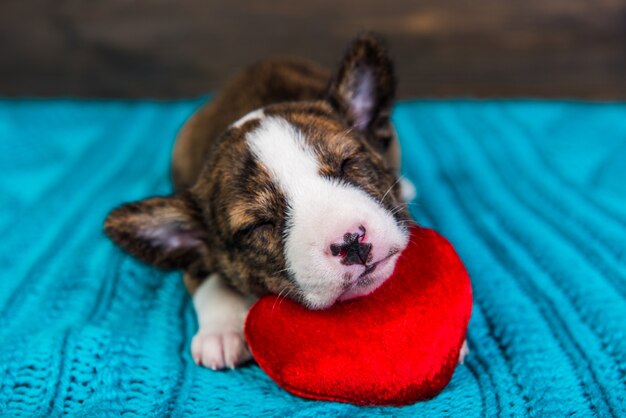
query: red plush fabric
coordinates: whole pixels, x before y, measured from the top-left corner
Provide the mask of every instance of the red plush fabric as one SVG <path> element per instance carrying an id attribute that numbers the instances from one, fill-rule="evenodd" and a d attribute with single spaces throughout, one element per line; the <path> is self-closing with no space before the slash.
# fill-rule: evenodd
<path id="1" fill-rule="evenodd" d="M 260 367 L 283 388 L 292 393 L 307 398 L 353 403 L 360 405 L 404 405 L 433 397 L 447 385 L 455 369 L 470 317 L 472 305 L 472 294 L 468 275 L 461 261 L 447 240 L 432 230 L 414 226 L 411 232 L 411 242 L 399 259 L 393 276 L 372 294 L 362 298 L 339 303 L 323 311 L 311 311 L 294 302 L 271 296 L 262 297 L 252 308 L 245 323 L 245 334 L 252 353 Z"/>

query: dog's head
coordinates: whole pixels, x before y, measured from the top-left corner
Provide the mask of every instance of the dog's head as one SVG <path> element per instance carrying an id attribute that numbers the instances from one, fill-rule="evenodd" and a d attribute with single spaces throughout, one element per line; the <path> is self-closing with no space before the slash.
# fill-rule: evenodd
<path id="1" fill-rule="evenodd" d="M 331 83 L 325 100 L 275 104 L 250 113 L 234 123 L 225 131 L 210 155 L 195 185 L 185 192 L 169 197 L 159 197 L 125 205 L 113 211 L 107 219 L 105 231 L 119 245 L 142 260 L 163 268 L 181 268 L 198 277 L 217 271 L 243 292 L 281 294 L 298 300 L 312 308 L 324 308 L 338 301 L 370 293 L 390 277 L 399 253 L 406 247 L 408 214 L 400 199 L 398 179 L 382 156 L 392 136 L 389 116 L 395 88 L 391 62 L 379 42 L 367 35 L 352 42 Z"/>

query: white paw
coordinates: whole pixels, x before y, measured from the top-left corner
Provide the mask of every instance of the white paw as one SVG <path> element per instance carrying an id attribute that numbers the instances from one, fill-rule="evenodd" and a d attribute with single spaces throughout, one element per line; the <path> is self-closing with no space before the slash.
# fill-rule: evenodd
<path id="1" fill-rule="evenodd" d="M 192 357 L 196 364 L 216 370 L 228 368 L 232 369 L 252 358 L 245 341 L 244 337 L 241 333 L 232 331 L 228 332 L 216 332 L 205 330 L 201 328 L 192 340 L 191 347 Z"/>
<path id="2" fill-rule="evenodd" d="M 253 300 L 244 296 L 232 288 L 218 275 L 211 275 L 198 288 L 193 296 L 194 305 L 198 316 L 199 330 L 192 340 L 191 347 L 192 356 L 196 364 L 216 370 L 227 368 L 233 368 L 251 359 L 251 355 L 247 346 L 243 332 L 245 318 Z"/>
<path id="3" fill-rule="evenodd" d="M 458 364 L 463 364 L 465 359 L 468 354 L 469 356 L 469 350 L 467 342 L 467 340 L 464 341 L 459 354 Z"/>

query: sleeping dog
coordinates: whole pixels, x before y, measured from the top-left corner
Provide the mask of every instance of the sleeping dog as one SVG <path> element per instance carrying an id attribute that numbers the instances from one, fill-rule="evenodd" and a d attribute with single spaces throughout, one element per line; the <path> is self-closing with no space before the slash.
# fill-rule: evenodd
<path id="1" fill-rule="evenodd" d="M 251 358 L 243 336 L 243 325 L 248 309 L 257 297 L 269 292 L 293 299 L 313 309 L 323 309 L 339 301 L 370 294 L 391 275 L 400 252 L 407 246 L 409 216 L 401 194 L 401 182 L 398 176 L 398 147 L 389 117 L 395 91 L 395 80 L 391 60 L 379 40 L 371 35 L 361 35 L 350 44 L 334 74 L 310 62 L 290 59 L 275 59 L 258 62 L 230 81 L 217 97 L 191 117 L 179 132 L 174 151 L 172 173 L 176 191 L 172 196 L 150 198 L 121 206 L 109 213 L 104 230 L 113 241 L 134 256 L 159 268 L 184 270 L 184 283 L 192 294 L 200 327 L 191 344 L 194 362 L 213 369 L 232 368 Z"/>

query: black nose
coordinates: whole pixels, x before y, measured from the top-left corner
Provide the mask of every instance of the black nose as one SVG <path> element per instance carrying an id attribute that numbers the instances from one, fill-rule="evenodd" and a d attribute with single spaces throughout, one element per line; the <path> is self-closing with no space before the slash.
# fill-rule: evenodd
<path id="1" fill-rule="evenodd" d="M 367 263 L 370 252 L 371 252 L 372 244 L 368 243 L 360 243 L 357 241 L 350 243 L 346 248 L 346 253 L 342 260 L 342 264 L 348 265 L 359 264 L 364 265 Z"/>
<path id="2" fill-rule="evenodd" d="M 361 235 L 357 233 L 346 233 L 344 236 L 344 244 L 330 244 L 331 255 L 335 256 L 340 255 L 342 258 L 341 263 L 347 265 L 359 264 L 364 265 L 367 263 L 372 247 L 372 243 L 361 243 L 360 241 Z M 365 232 L 363 227 L 362 231 Z"/>

